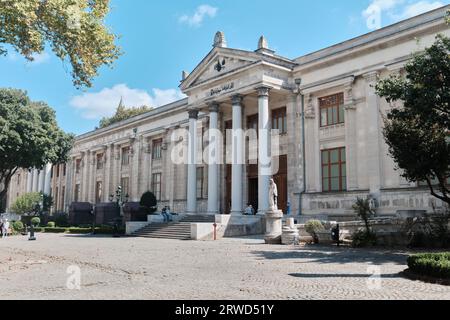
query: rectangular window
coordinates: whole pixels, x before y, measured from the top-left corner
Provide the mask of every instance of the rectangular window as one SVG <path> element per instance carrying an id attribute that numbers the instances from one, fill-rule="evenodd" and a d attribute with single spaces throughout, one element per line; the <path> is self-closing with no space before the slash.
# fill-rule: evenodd
<path id="1" fill-rule="evenodd" d="M 75 164 L 75 173 L 78 174 L 80 173 L 81 169 L 81 159 L 76 159 Z"/>
<path id="2" fill-rule="evenodd" d="M 158 201 L 161 201 L 161 173 L 156 173 L 152 175 L 152 189 L 153 193 Z"/>
<path id="3" fill-rule="evenodd" d="M 101 154 L 97 154 L 96 157 L 96 164 L 97 170 L 103 169 L 104 162 L 103 157 L 104 159 L 104 155 L 102 152 Z"/>
<path id="4" fill-rule="evenodd" d="M 126 148 L 122 148 L 122 165 L 124 166 L 129 165 L 130 161 L 130 147 L 124 147 Z"/>
<path id="5" fill-rule="evenodd" d="M 22 175 L 18 174 L 17 181 L 17 185 L 20 185 L 21 176 Z"/>
<path id="6" fill-rule="evenodd" d="M 76 184 L 75 186 L 74 197 L 74 202 L 79 202 L 80 198 L 80 194 L 81 190 L 80 188 L 80 184 Z"/>
<path id="7" fill-rule="evenodd" d="M 56 177 L 58 178 L 60 174 L 60 165 L 59 164 L 55 166 L 56 170 Z"/>
<path id="8" fill-rule="evenodd" d="M 197 182 L 196 187 L 197 197 L 198 199 L 202 199 L 204 196 L 204 187 L 203 189 L 204 183 L 204 169 L 203 167 L 199 167 L 198 169 L 197 167 Z"/>
<path id="9" fill-rule="evenodd" d="M 153 160 L 157 159 L 161 159 L 162 157 L 162 139 L 156 139 L 158 140 L 153 140 L 152 145 L 152 158 Z"/>
<path id="10" fill-rule="evenodd" d="M 123 177 L 121 180 L 122 193 L 124 197 L 127 195 L 129 195 L 129 183 L 130 179 L 127 177 Z"/>
<path id="11" fill-rule="evenodd" d="M 344 115 L 344 95 L 345 94 L 341 93 L 336 94 L 321 98 L 319 98 L 320 117 L 320 123 L 321 127 L 329 126 L 343 123 L 345 122 Z"/>
<path id="12" fill-rule="evenodd" d="M 66 176 L 66 163 L 64 163 L 63 166 L 63 176 Z"/>
<path id="13" fill-rule="evenodd" d="M 96 196 L 95 200 L 96 198 L 96 203 L 101 203 L 102 201 L 102 183 L 101 181 L 97 181 L 96 186 Z"/>
<path id="14" fill-rule="evenodd" d="M 347 189 L 346 182 L 346 160 L 345 147 L 339 148 L 326 150 L 322 151 L 322 188 L 323 192 L 344 191 Z"/>
<path id="15" fill-rule="evenodd" d="M 286 107 L 284 107 L 272 111 L 272 129 L 275 130 L 279 130 L 280 135 L 281 134 L 286 134 L 287 132 L 287 120 Z"/>

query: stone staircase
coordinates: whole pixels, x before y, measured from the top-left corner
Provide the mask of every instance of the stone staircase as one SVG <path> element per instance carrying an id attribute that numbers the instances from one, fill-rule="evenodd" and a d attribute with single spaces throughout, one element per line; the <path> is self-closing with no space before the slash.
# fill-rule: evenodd
<path id="1" fill-rule="evenodd" d="M 178 222 L 164 223 L 154 223 L 147 226 L 139 230 L 132 234 L 132 235 L 136 237 L 151 238 L 164 239 L 187 240 L 191 240 L 191 223 L 211 223 L 211 224 L 215 222 L 215 217 L 206 215 L 187 215 Z"/>

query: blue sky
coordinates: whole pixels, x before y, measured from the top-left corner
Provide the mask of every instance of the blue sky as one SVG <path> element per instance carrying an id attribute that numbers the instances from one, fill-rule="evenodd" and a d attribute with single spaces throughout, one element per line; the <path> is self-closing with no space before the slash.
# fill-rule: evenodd
<path id="1" fill-rule="evenodd" d="M 250 50 L 256 49 L 258 39 L 263 33 L 269 41 L 269 46 L 279 54 L 292 59 L 302 55 L 371 31 L 377 28 L 443 5 L 449 4 L 450 0 L 319 0 L 315 1 L 291 0 L 204 0 L 200 1 L 192 0 L 111 0 L 111 14 L 107 18 L 108 27 L 121 36 L 119 43 L 125 53 L 116 63 L 113 69 L 102 68 L 100 76 L 95 79 L 93 88 L 86 90 L 78 90 L 73 87 L 68 64 L 60 61 L 49 50 L 40 55 L 33 63 L 25 62 L 23 58 L 12 52 L 6 57 L 0 57 L 0 87 L 12 87 L 27 90 L 32 100 L 44 100 L 56 110 L 59 124 L 66 131 L 80 134 L 94 129 L 100 117 L 112 115 L 122 95 L 127 106 L 146 104 L 156 106 L 170 102 L 181 97 L 178 87 L 182 70 L 191 71 L 210 50 L 215 32 L 224 30 L 229 47 Z"/>

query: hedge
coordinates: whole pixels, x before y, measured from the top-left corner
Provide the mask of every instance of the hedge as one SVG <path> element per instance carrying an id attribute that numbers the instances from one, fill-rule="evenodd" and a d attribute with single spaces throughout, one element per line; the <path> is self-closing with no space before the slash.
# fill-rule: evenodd
<path id="1" fill-rule="evenodd" d="M 410 271 L 419 275 L 428 276 L 441 279 L 450 279 L 450 252 L 446 252 L 444 253 L 429 253 L 413 255 L 408 258 L 408 266 Z"/>

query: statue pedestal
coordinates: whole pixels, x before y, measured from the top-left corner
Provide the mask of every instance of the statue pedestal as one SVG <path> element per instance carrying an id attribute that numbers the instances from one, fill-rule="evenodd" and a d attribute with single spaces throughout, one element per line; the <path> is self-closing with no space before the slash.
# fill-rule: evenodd
<path id="1" fill-rule="evenodd" d="M 264 238 L 266 244 L 281 244 L 282 228 L 282 224 L 283 212 L 280 210 L 270 210 L 265 213 L 266 225 L 266 233 Z"/>

